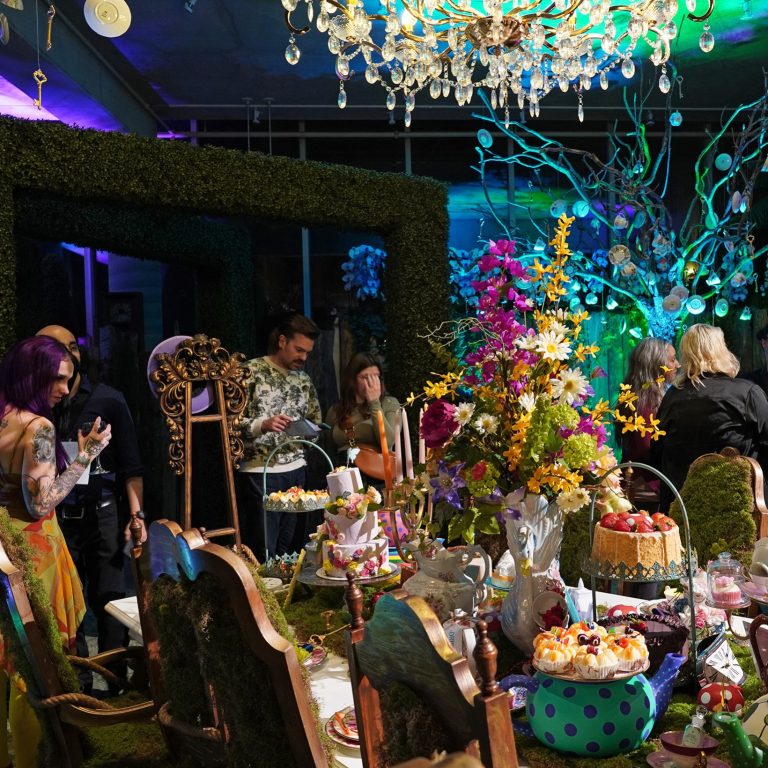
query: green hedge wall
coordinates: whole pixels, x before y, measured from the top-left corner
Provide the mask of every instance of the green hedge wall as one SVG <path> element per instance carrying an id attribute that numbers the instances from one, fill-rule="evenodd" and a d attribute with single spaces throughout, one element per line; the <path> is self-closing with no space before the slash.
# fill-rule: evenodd
<path id="1" fill-rule="evenodd" d="M 15 230 L 53 238 L 57 219 L 71 241 L 165 261 L 184 261 L 205 269 L 207 314 L 200 318 L 200 331 L 219 336 L 227 348 L 248 349 L 253 310 L 251 253 L 234 228 L 232 251 L 210 242 L 210 235 L 194 236 L 204 225 L 184 223 L 200 216 L 249 221 L 262 220 L 380 233 L 389 257 L 386 282 L 390 390 L 400 397 L 419 387 L 434 364 L 428 347 L 417 335 L 448 317 L 447 200 L 445 186 L 433 180 L 210 147 L 198 148 L 175 142 L 71 128 L 58 124 L 1 118 L 0 123 L 0 155 L 4 160 L 0 174 L 0 348 L 4 349 L 15 339 L 16 279 Z M 53 215 L 57 198 L 62 208 Z"/>

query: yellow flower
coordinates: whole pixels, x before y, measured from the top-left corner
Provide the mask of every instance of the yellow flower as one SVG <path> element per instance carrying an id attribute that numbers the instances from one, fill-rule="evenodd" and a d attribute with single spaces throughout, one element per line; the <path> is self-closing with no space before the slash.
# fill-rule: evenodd
<path id="1" fill-rule="evenodd" d="M 579 344 L 575 352 L 575 355 L 580 362 L 585 362 L 587 356 L 594 357 L 600 350 L 599 346 L 593 345 L 587 345 Z"/>
<path id="2" fill-rule="evenodd" d="M 411 405 L 421 396 L 415 395 L 412 391 L 406 399 L 406 404 L 410 406 Z"/>
<path id="3" fill-rule="evenodd" d="M 440 399 L 448 395 L 449 389 L 445 381 L 432 382 L 428 381 L 424 388 L 424 392 L 426 396 L 431 398 Z"/>
<path id="4" fill-rule="evenodd" d="M 353 573 L 357 571 L 360 566 L 360 564 L 355 561 L 352 561 L 347 564 L 347 570 Z"/>

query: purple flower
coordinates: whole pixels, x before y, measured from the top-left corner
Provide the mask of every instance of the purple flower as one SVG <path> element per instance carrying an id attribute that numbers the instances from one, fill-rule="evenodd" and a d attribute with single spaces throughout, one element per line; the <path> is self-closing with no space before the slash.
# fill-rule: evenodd
<path id="1" fill-rule="evenodd" d="M 434 498 L 434 504 L 443 501 L 458 509 L 462 508 L 461 500 L 458 490 L 466 487 L 465 479 L 458 474 L 464 467 L 464 463 L 459 463 L 448 466 L 441 460 L 438 465 L 438 473 L 437 477 L 431 478 L 430 483 L 435 489 Z"/>
<path id="2" fill-rule="evenodd" d="M 482 256 L 478 262 L 478 265 L 481 271 L 486 273 L 492 271 L 500 266 L 500 260 L 498 255 L 487 253 Z"/>

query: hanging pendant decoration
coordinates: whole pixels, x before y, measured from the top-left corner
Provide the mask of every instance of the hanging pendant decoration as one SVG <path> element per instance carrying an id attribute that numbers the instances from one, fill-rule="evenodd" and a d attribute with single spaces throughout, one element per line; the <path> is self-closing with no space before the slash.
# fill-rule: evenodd
<path id="1" fill-rule="evenodd" d="M 33 100 L 34 105 L 40 110 L 42 110 L 42 85 L 47 82 L 47 77 L 39 68 L 33 72 L 33 77 L 37 85 L 38 93 L 37 98 Z"/>
<path id="2" fill-rule="evenodd" d="M 50 51 L 52 47 L 52 35 L 53 21 L 56 14 L 56 10 L 55 6 L 51 4 L 47 12 L 47 27 L 46 50 Z"/>

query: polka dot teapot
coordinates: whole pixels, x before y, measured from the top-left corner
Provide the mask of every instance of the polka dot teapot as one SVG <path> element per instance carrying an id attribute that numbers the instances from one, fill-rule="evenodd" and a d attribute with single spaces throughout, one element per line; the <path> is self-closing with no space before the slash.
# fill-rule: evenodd
<path id="1" fill-rule="evenodd" d="M 527 689 L 527 724 L 514 722 L 517 729 L 536 738 L 545 745 L 558 751 L 593 757 L 607 757 L 634 750 L 648 737 L 655 722 L 666 710 L 672 693 L 673 682 L 686 657 L 679 654 L 667 654 L 658 671 L 649 680 L 642 674 L 614 679 L 588 681 L 547 674 L 537 671 L 533 677 L 512 674 L 501 681 L 501 688 L 523 687 Z"/>

